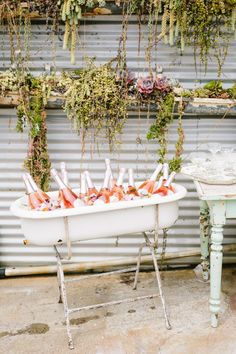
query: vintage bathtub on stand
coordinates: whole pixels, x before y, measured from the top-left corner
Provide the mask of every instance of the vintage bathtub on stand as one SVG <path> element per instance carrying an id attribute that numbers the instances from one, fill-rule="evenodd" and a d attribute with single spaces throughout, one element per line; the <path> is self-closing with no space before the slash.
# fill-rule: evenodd
<path id="1" fill-rule="evenodd" d="M 68 209 L 63 209 L 46 212 L 30 210 L 23 206 L 27 204 L 27 195 L 15 201 L 11 206 L 11 210 L 14 215 L 20 218 L 21 222 L 22 232 L 26 238 L 25 243 L 43 246 L 47 246 L 51 245 L 55 248 L 57 263 L 57 274 L 60 298 L 59 302 L 63 302 L 65 315 L 69 346 L 72 350 L 74 347 L 71 332 L 69 315 L 78 311 L 95 308 L 148 298 L 153 298 L 160 295 L 163 307 L 166 325 L 169 330 L 171 327 L 166 310 L 165 301 L 162 292 L 160 275 L 155 253 L 157 246 L 158 230 L 170 228 L 175 223 L 178 218 L 178 200 L 182 199 L 186 194 L 186 190 L 183 186 L 173 183 L 176 193 L 164 197 L 154 196 L 147 198 L 121 202 Z M 65 279 L 62 264 L 63 259 L 58 250 L 58 246 L 62 244 L 66 244 L 68 249 L 68 260 L 71 256 L 71 243 L 98 238 L 102 238 L 134 233 L 143 233 L 145 242 L 140 245 L 138 254 L 137 267 L 99 274 L 80 277 L 76 279 Z M 142 249 L 146 246 L 149 248 L 152 256 L 159 290 L 159 294 L 148 295 L 134 298 L 76 308 L 69 308 L 68 305 L 65 284 L 71 282 L 82 280 L 91 277 L 124 272 L 135 271 L 134 289 L 136 289 L 139 271 Z M 152 243 L 146 233 L 148 231 L 154 231 L 154 238 Z M 58 192 L 50 192 L 48 196 L 55 197 Z"/>

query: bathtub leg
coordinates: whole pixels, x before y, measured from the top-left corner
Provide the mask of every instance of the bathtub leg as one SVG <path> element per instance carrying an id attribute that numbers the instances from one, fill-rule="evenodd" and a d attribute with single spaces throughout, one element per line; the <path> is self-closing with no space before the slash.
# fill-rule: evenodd
<path id="1" fill-rule="evenodd" d="M 171 329 L 171 324 L 170 324 L 166 308 L 165 300 L 163 295 L 162 288 L 161 279 L 159 269 L 155 255 L 154 249 L 151 245 L 150 248 L 150 249 L 152 256 L 154 265 L 156 276 L 157 281 L 160 295 L 164 312 L 164 314 L 166 326 L 167 329 Z"/>
<path id="2" fill-rule="evenodd" d="M 158 264 L 156 259 L 155 252 L 157 248 L 157 244 L 158 244 L 156 238 L 154 243 L 151 243 L 151 242 L 147 234 L 145 232 L 143 233 L 145 240 L 147 248 L 148 247 L 149 247 L 152 257 L 155 270 L 156 277 L 159 290 L 159 292 L 163 308 L 166 326 L 167 329 L 171 329 L 171 325 L 169 320 L 167 312 L 166 307 L 164 296 L 162 290 L 162 286 L 160 274 Z"/>
<path id="3" fill-rule="evenodd" d="M 64 274 L 61 261 L 60 255 L 55 246 L 57 261 L 58 272 L 59 274 L 60 286 L 62 301 L 64 309 L 64 313 L 66 321 L 66 326 L 68 338 L 68 344 L 70 349 L 74 349 L 74 347 L 71 332 L 70 325 L 69 312 L 67 298 L 65 284 Z"/>
<path id="4" fill-rule="evenodd" d="M 59 270 L 58 261 L 57 263 L 57 278 L 59 293 L 59 298 L 58 303 L 62 303 L 61 287 L 60 273 Z"/>
<path id="5" fill-rule="evenodd" d="M 139 272 L 140 268 L 141 258 L 143 248 L 146 246 L 146 243 L 142 243 L 139 248 L 139 250 L 137 262 L 137 266 L 135 274 L 135 278 L 133 288 L 133 290 L 136 290 L 137 286 Z"/>

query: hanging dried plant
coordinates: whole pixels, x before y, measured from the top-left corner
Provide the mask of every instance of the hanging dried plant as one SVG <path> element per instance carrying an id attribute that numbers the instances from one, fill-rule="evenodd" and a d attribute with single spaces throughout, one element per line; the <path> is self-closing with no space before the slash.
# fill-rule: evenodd
<path id="1" fill-rule="evenodd" d="M 29 171 L 42 190 L 47 191 L 49 187 L 50 177 L 50 167 L 51 165 L 48 152 L 47 137 L 46 112 L 45 107 L 51 91 L 51 80 L 47 80 L 47 78 L 43 76 L 36 79 L 29 74 L 25 77 L 24 90 L 19 90 L 20 95 L 19 99 L 20 103 L 17 109 L 18 122 L 17 123 L 17 131 L 22 132 L 26 127 L 28 130 L 28 135 L 29 139 L 28 146 L 28 153 L 24 163 L 25 168 Z"/>
<path id="2" fill-rule="evenodd" d="M 124 4 L 123 27 L 123 32 L 127 33 L 128 24 L 131 16 L 136 13 L 142 24 L 147 25 L 148 33 L 148 42 L 146 48 L 146 57 L 150 74 L 153 68 L 152 53 L 156 48 L 157 43 L 163 40 L 167 44 L 179 46 L 182 53 L 186 46 L 194 46 L 195 61 L 199 55 L 201 64 L 207 67 L 209 57 L 215 57 L 218 67 L 218 76 L 220 74 L 228 52 L 228 47 L 230 36 L 233 31 L 236 38 L 236 0 L 230 0 L 149 0 L 144 2 L 143 0 L 130 0 Z M 157 27 L 157 20 L 161 19 L 161 30 L 158 34 Z M 127 34 L 122 36 L 127 39 Z"/>
<path id="3" fill-rule="evenodd" d="M 60 8 L 61 16 L 62 21 L 65 22 L 65 30 L 63 42 L 63 49 L 69 49 L 71 54 L 71 64 L 75 64 L 76 60 L 75 55 L 76 48 L 77 34 L 79 23 L 82 17 L 82 13 L 87 7 L 92 8 L 96 6 L 105 6 L 105 0 L 58 0 L 57 4 Z"/>
<path id="4" fill-rule="evenodd" d="M 122 128 L 127 117 L 126 91 L 121 80 L 117 80 L 116 72 L 112 67 L 111 62 L 101 66 L 96 66 L 92 60 L 88 60 L 86 68 L 75 72 L 76 78 L 69 75 L 62 79 L 60 84 L 65 86 L 65 104 L 64 108 L 67 114 L 68 118 L 72 120 L 75 128 L 82 138 L 83 148 L 85 141 L 85 137 L 90 129 L 94 132 L 94 140 L 96 141 L 96 136 L 103 133 L 108 140 L 111 150 L 118 141 L 117 136 L 122 132 Z"/>

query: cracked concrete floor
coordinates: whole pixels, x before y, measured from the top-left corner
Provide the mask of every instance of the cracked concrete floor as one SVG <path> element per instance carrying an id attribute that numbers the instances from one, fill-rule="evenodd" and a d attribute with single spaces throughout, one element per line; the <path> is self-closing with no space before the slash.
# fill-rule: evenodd
<path id="1" fill-rule="evenodd" d="M 1 306 L 0 327 L 0 354 L 32 354 L 37 353 L 48 354 L 65 354 L 69 353 L 88 354 L 220 354 L 236 354 L 236 271 L 232 269 L 224 269 L 223 276 L 223 282 L 222 305 L 219 326 L 216 330 L 210 327 L 208 306 L 209 284 L 200 282 L 196 279 L 193 270 L 168 271 L 163 274 L 163 287 L 173 329 L 166 331 L 164 321 L 160 298 L 138 301 L 95 310 L 83 311 L 72 316 L 72 331 L 75 347 L 74 351 L 68 350 L 64 316 L 62 305 L 57 303 L 58 295 L 56 276 L 9 278 L 0 280 L 0 302 Z M 69 302 L 71 306 L 85 305 L 150 293 L 154 293 L 156 289 L 155 276 L 153 272 L 141 272 L 139 282 L 139 287 L 135 293 L 132 289 L 133 273 L 114 275 L 102 278 L 92 279 L 68 285 Z"/>

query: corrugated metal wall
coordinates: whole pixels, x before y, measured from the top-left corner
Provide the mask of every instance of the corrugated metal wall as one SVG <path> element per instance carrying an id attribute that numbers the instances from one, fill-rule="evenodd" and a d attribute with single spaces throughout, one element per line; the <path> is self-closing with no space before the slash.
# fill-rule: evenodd
<path id="1" fill-rule="evenodd" d="M 116 56 L 118 47 L 121 29 L 121 17 L 117 15 L 111 15 L 109 16 L 97 16 L 93 18 L 89 17 L 81 23 L 80 32 L 80 38 L 76 55 L 77 59 L 77 66 L 83 65 L 83 56 L 95 57 L 97 63 L 104 63 Z M 153 63 L 163 66 L 163 71 L 168 77 L 179 80 L 186 87 L 192 87 L 196 84 L 203 83 L 217 78 L 217 65 L 214 58 L 209 60 L 208 70 L 206 76 L 204 69 L 198 66 L 196 74 L 193 51 L 191 48 L 186 48 L 184 54 L 180 56 L 180 51 L 176 46 L 171 47 L 160 42 L 153 56 Z M 31 58 L 29 67 L 33 73 L 40 74 L 45 68 L 45 64 L 50 64 L 55 66 L 58 72 L 64 69 L 72 69 L 75 67 L 70 64 L 70 60 L 68 52 L 62 50 L 62 46 L 64 26 L 60 26 L 58 31 L 59 35 L 52 36 L 50 28 L 45 26 L 41 20 L 37 20 L 32 27 L 31 43 L 30 48 Z M 138 41 L 139 35 L 136 17 L 132 17 L 128 28 L 127 49 L 127 57 L 129 68 L 137 72 L 146 72 L 148 68 L 145 58 L 145 49 L 147 37 L 147 26 L 141 26 L 141 38 L 140 53 L 138 53 Z M 236 79 L 236 70 L 235 66 L 236 58 L 236 41 L 232 40 L 224 68 L 222 79 L 226 85 L 230 85 Z M 0 44 L 1 52 L 0 69 L 4 70 L 9 67 L 10 47 L 8 38 L 3 29 L 0 28 Z"/>
<path id="2" fill-rule="evenodd" d="M 27 265 L 46 264 L 54 261 L 53 248 L 25 247 L 22 242 L 23 237 L 20 228 L 19 221 L 10 214 L 9 204 L 23 193 L 23 184 L 20 177 L 23 161 L 26 154 L 27 144 L 27 135 L 15 133 L 16 115 L 14 109 L 0 109 L 0 172 L 0 261 L 2 265 Z M 65 115 L 62 110 L 49 110 L 48 115 L 48 134 L 50 155 L 54 166 L 58 167 L 60 161 L 66 160 L 68 167 L 72 187 L 77 186 L 81 169 L 89 168 L 96 182 L 100 183 L 103 177 L 104 167 L 104 158 L 109 155 L 108 147 L 105 142 L 101 141 L 100 152 L 88 152 L 81 158 L 81 148 L 79 138 L 73 131 Z M 136 171 L 137 179 L 141 180 L 150 174 L 155 165 L 157 147 L 154 142 L 147 142 L 145 136 L 154 114 L 149 119 L 144 111 L 139 118 L 137 112 L 130 112 L 121 140 L 121 146 L 112 156 L 115 165 L 132 166 Z M 111 16 L 86 20 L 81 29 L 81 34 L 83 53 L 92 56 L 96 55 L 97 62 L 104 62 L 111 58 L 115 55 L 119 40 L 120 22 L 120 16 Z M 199 145 L 209 141 L 218 141 L 229 144 L 236 145 L 236 121 L 233 117 L 222 120 L 220 116 L 211 118 L 205 116 L 189 115 L 184 118 L 184 126 L 186 138 L 185 147 L 186 155 Z M 188 187 L 188 196 L 180 202 L 180 217 L 177 223 L 169 232 L 168 251 L 199 247 L 198 201 L 194 186 L 191 181 L 179 176 L 178 181 Z M 131 235 L 123 237 L 88 241 L 73 247 L 74 261 L 98 260 L 135 255 L 137 251 L 137 246 L 142 239 L 142 235 Z M 53 62 L 51 54 L 51 36 L 46 33 L 44 24 L 35 24 L 33 28 L 31 69 L 36 73 L 43 71 L 45 63 L 55 63 L 58 70 L 71 67 L 68 53 L 61 50 L 61 37 L 54 39 L 57 50 Z M 179 78 L 186 87 L 193 87 L 196 79 L 193 55 L 189 49 L 181 58 L 176 49 L 160 45 L 156 54 L 157 63 L 163 66 L 164 72 L 168 77 Z M 127 46 L 129 66 L 136 71 L 145 71 L 144 49 L 137 57 L 137 24 L 133 23 L 130 27 Z M 236 80 L 234 43 L 233 44 L 225 67 L 223 79 L 227 85 Z M 3 70 L 9 66 L 9 49 L 6 36 L 2 36 L 2 50 L 3 54 L 0 65 Z M 200 74 L 196 77 L 203 82 L 216 77 L 217 68 L 215 64 L 210 61 L 207 76 Z M 231 219 L 225 228 L 226 242 L 233 242 L 235 231 L 235 222 Z M 176 137 L 176 122 L 171 126 L 170 143 L 170 153 L 173 153 Z M 224 259 L 228 261 L 235 261 L 235 254 Z M 141 137 L 141 144 L 137 142 L 137 137 Z M 88 142 L 87 151 L 91 150 Z M 82 64 L 80 58 L 78 65 Z M 200 145 L 203 150 L 205 145 Z M 78 57 L 82 57 L 81 51 Z"/>

